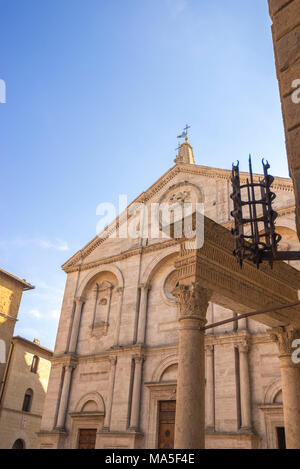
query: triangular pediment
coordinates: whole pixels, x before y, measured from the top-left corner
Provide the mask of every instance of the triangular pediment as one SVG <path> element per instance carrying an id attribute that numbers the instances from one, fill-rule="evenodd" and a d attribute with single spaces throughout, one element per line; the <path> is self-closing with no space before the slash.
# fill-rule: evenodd
<path id="1" fill-rule="evenodd" d="M 122 220 L 127 213 L 128 221 L 133 215 L 128 215 L 128 211 L 134 204 L 139 203 L 147 204 L 152 202 L 157 202 L 163 199 L 164 195 L 174 188 L 184 184 L 202 187 L 208 186 L 212 187 L 216 184 L 222 184 L 222 180 L 230 188 L 231 170 L 226 170 L 191 164 L 176 164 L 144 192 L 139 195 L 127 208 L 123 213 L 119 216 L 98 236 L 94 238 L 79 251 L 72 256 L 62 267 L 67 272 L 74 270 L 80 265 L 93 263 L 100 259 L 117 256 L 125 252 L 135 250 L 140 248 L 139 240 L 133 241 L 114 237 L 114 233 L 122 224 Z M 276 177 L 273 184 L 273 190 L 278 194 L 282 191 L 286 193 L 285 197 L 290 198 L 291 202 L 287 202 L 285 206 L 289 206 L 293 205 L 293 187 L 291 179 Z M 212 210 L 206 214 L 214 220 L 214 211 L 213 206 L 217 202 L 212 200 Z M 248 174 L 240 172 L 241 183 L 245 183 Z M 256 174 L 253 179 L 258 180 L 263 176 Z M 225 198 L 228 197 L 225 193 Z"/>

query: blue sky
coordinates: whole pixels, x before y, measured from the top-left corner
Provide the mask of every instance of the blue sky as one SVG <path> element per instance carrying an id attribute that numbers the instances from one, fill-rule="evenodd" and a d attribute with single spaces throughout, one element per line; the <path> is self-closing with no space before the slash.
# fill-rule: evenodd
<path id="1" fill-rule="evenodd" d="M 269 159 L 273 175 L 288 176 L 281 111 L 275 69 L 267 0 L 209 0 L 0 0 L 0 78 L 5 80 L 7 88 L 7 103 L 0 105 L 1 198 L 0 266 L 36 285 L 36 290 L 24 294 L 15 332 L 30 339 L 38 337 L 43 345 L 53 348 L 66 276 L 59 266 L 96 235 L 96 206 L 102 202 L 116 202 L 119 194 L 127 194 L 130 202 L 173 165 L 178 133 L 187 122 L 192 125 L 190 140 L 193 146 L 197 163 L 217 167 L 230 168 L 233 161 L 240 159 L 242 169 L 246 169 L 248 152 L 253 154 L 255 171 L 260 171 L 260 156 Z"/>

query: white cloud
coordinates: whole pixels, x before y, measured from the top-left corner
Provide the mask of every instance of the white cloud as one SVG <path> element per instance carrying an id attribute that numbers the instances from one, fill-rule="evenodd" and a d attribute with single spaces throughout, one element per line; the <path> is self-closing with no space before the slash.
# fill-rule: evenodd
<path id="1" fill-rule="evenodd" d="M 53 241 L 42 239 L 37 238 L 31 239 L 16 238 L 16 239 L 8 241 L 0 241 L 0 247 L 7 248 L 5 247 L 12 246 L 23 247 L 31 244 L 39 247 L 43 249 L 51 249 L 59 251 L 69 251 L 69 246 L 67 242 L 58 238 Z"/>
<path id="2" fill-rule="evenodd" d="M 40 312 L 36 309 L 33 309 L 29 311 L 29 314 L 37 319 L 41 319 L 42 316 Z"/>
<path id="3" fill-rule="evenodd" d="M 59 309 L 55 309 L 48 311 L 50 312 L 44 313 L 43 314 L 37 309 L 32 309 L 30 310 L 29 310 L 28 314 L 39 320 L 42 319 L 52 319 L 56 320 L 59 319 L 60 315 L 60 311 Z"/>
<path id="4" fill-rule="evenodd" d="M 60 314 L 60 310 L 52 310 L 50 313 L 50 317 L 53 319 L 59 319 Z"/>
<path id="5" fill-rule="evenodd" d="M 55 242 L 51 242 L 46 240 L 35 240 L 36 244 L 42 248 L 47 249 L 52 249 L 60 251 L 68 251 L 69 249 L 68 243 L 65 241 L 58 239 L 56 239 Z"/>

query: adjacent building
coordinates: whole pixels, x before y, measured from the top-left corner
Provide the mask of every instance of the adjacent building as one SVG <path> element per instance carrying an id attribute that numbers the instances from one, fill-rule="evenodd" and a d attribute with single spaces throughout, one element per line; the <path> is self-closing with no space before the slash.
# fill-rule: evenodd
<path id="1" fill-rule="evenodd" d="M 10 346 L 14 331 L 15 326 L 17 319 L 20 304 L 23 292 L 34 288 L 31 284 L 0 268 L 0 387 L 2 382 Z"/>
<path id="2" fill-rule="evenodd" d="M 0 392 L 0 449 L 34 449 L 37 445 L 37 433 L 39 432 L 43 409 L 44 402 L 47 390 L 51 364 L 52 351 L 42 347 L 37 339 L 32 342 L 19 336 L 12 338 L 8 359 Z"/>

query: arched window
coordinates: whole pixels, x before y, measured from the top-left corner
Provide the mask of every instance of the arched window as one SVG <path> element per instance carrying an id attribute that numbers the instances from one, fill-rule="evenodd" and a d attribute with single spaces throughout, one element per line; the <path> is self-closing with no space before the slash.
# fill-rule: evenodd
<path id="1" fill-rule="evenodd" d="M 32 404 L 33 393 L 32 389 L 27 389 L 26 393 L 25 393 L 22 410 L 24 412 L 30 412 Z"/>
<path id="2" fill-rule="evenodd" d="M 12 449 L 25 449 L 25 444 L 23 440 L 19 439 L 17 439 L 14 443 L 12 447 Z"/>
<path id="3" fill-rule="evenodd" d="M 39 361 L 39 358 L 37 356 L 33 356 L 31 367 L 31 372 L 36 373 L 37 373 Z"/>

